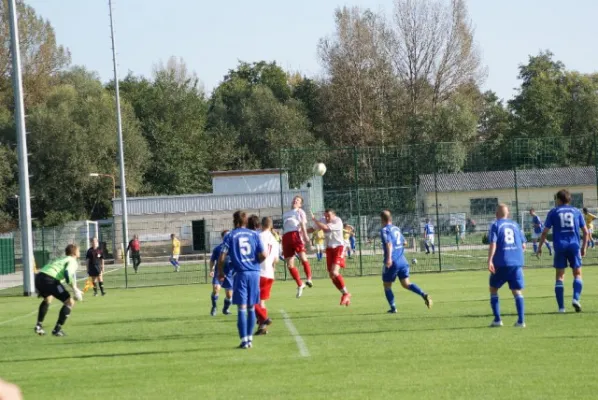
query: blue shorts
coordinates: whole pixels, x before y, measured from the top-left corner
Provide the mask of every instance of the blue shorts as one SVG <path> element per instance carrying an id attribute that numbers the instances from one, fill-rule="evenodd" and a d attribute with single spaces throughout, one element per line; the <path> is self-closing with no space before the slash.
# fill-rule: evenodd
<path id="1" fill-rule="evenodd" d="M 220 282 L 217 275 L 217 271 L 216 273 L 212 280 L 212 285 L 218 285 L 222 287 L 223 289 L 228 290 L 232 290 L 233 288 L 233 275 L 231 274 L 225 275 L 225 278 L 223 282 Z"/>
<path id="2" fill-rule="evenodd" d="M 382 278 L 383 282 L 392 283 L 397 279 L 397 276 L 400 281 L 409 277 L 409 264 L 399 263 L 394 262 L 389 269 L 384 264 L 383 267 Z"/>
<path id="3" fill-rule="evenodd" d="M 508 283 L 511 290 L 522 290 L 524 287 L 524 278 L 523 269 L 520 267 L 496 267 L 495 273 L 490 275 L 489 282 L 490 287 L 494 288 L 499 289 L 506 283 Z"/>
<path id="4" fill-rule="evenodd" d="M 233 279 L 233 304 L 238 305 L 243 305 L 252 306 L 260 302 L 260 289 L 259 285 L 260 279 L 260 271 L 249 271 L 245 272 L 236 272 Z"/>
<path id="5" fill-rule="evenodd" d="M 574 249 L 567 249 L 560 251 L 554 251 L 554 262 L 553 264 L 554 268 L 561 269 L 567 268 L 567 266 L 575 269 L 582 267 L 582 261 L 581 256 L 580 249 L 572 248 Z"/>

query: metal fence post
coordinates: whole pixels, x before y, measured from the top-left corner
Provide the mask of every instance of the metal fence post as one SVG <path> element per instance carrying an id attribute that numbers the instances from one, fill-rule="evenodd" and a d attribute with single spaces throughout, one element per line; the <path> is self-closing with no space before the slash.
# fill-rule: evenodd
<path id="1" fill-rule="evenodd" d="M 511 161 L 514 177 L 515 200 L 515 206 L 516 216 L 515 220 L 519 219 L 519 203 L 518 196 L 517 169 L 514 155 L 516 146 L 515 145 L 515 144 L 517 140 L 516 138 L 512 143 L 511 156 Z M 521 229 L 525 229 L 523 227 L 523 219 L 521 222 L 522 224 Z"/>
<path id="2" fill-rule="evenodd" d="M 356 191 L 356 197 L 358 222 L 357 233 L 358 237 L 359 255 L 359 260 L 360 276 L 363 276 L 363 271 L 362 246 L 361 220 L 360 205 L 359 184 L 358 161 L 358 151 L 355 145 L 353 149 L 354 157 L 354 169 L 355 167 L 354 175 Z"/>
<path id="3" fill-rule="evenodd" d="M 437 177 L 438 170 L 437 151 L 437 143 L 434 143 L 433 146 L 434 170 L 434 184 L 435 198 L 436 220 L 436 227 L 438 231 L 438 250 L 439 268 L 439 272 L 442 272 L 441 239 L 441 234 L 439 214 L 438 192 Z"/>

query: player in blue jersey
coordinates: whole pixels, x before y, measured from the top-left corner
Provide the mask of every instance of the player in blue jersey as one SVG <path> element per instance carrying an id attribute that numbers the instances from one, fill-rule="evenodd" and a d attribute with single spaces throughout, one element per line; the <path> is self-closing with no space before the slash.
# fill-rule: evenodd
<path id="1" fill-rule="evenodd" d="M 518 224 L 508 218 L 508 207 L 501 203 L 497 208 L 496 219 L 490 227 L 488 235 L 489 242 L 488 261 L 488 269 L 491 274 L 489 280 L 491 306 L 494 317 L 491 327 L 499 327 L 503 325 L 500 314 L 498 290 L 507 282 L 514 297 L 518 316 L 515 327 L 525 327 L 524 316 L 524 300 L 522 292 L 524 285 L 523 267 L 524 263 L 524 253 L 526 240 Z"/>
<path id="2" fill-rule="evenodd" d="M 424 292 L 415 284 L 410 282 L 409 277 L 409 264 L 404 255 L 404 239 L 399 228 L 392 224 L 392 217 L 390 211 L 385 210 L 380 213 L 382 226 L 380 234 L 384 252 L 384 262 L 382 274 L 382 278 L 386 297 L 391 308 L 388 313 L 397 313 L 392 286 L 393 282 L 398 278 L 403 288 L 411 291 L 421 296 L 428 308 L 432 308 L 432 300 L 428 294 Z"/>
<path id="3" fill-rule="evenodd" d="M 434 235 L 434 226 L 431 222 L 430 219 L 426 219 L 426 223 L 424 227 L 424 245 L 426 249 L 426 254 L 430 254 L 430 246 L 432 249 L 432 254 L 435 254 Z"/>
<path id="4" fill-rule="evenodd" d="M 571 197 L 570 192 L 564 189 L 557 192 L 555 198 L 557 206 L 550 211 L 546 219 L 545 226 L 540 239 L 538 254 L 541 254 L 541 249 L 548 233 L 552 228 L 553 234 L 554 258 L 554 266 L 556 272 L 555 295 L 560 313 L 565 313 L 564 300 L 564 273 L 568 264 L 573 270 L 573 297 L 572 304 L 576 312 L 581 312 L 580 298 L 583 286 L 581 269 L 582 261 L 581 257 L 585 257 L 588 241 L 588 231 L 583 217 L 580 211 L 570 205 Z M 580 249 L 580 230 L 583 231 L 583 242 Z"/>
<path id="5" fill-rule="evenodd" d="M 538 240 L 540 237 L 544 226 L 541 220 L 532 207 L 529 212 L 532 217 L 532 235 L 531 235 L 533 243 L 533 248 L 534 254 L 538 255 Z M 546 240 L 546 246 L 548 249 L 550 257 L 552 255 L 552 249 L 549 242 Z"/>
<path id="6" fill-rule="evenodd" d="M 258 233 L 247 228 L 248 219 L 246 213 L 242 211 L 236 211 L 233 215 L 234 228 L 224 239 L 220 257 L 218 263 L 219 281 L 225 281 L 224 266 L 227 256 L 230 256 L 231 265 L 234 272 L 233 285 L 233 303 L 238 306 L 238 316 L 237 325 L 241 342 L 239 348 L 246 349 L 251 348 L 253 338 L 252 333 L 256 322 L 255 305 L 260 302 L 260 292 L 259 288 L 260 274 L 260 263 L 266 259 L 266 255 Z"/>
<path id="7" fill-rule="evenodd" d="M 217 263 L 220 256 L 223 243 L 221 243 L 213 249 L 211 256 L 210 263 L 213 290 L 211 296 L 211 300 L 212 306 L 210 314 L 214 317 L 217 313 L 217 302 L 221 288 L 225 290 L 225 295 L 224 306 L 222 312 L 226 315 L 230 314 L 229 308 L 232 303 L 233 285 L 233 272 L 230 263 L 230 257 L 227 257 L 224 267 L 224 273 L 225 277 L 223 282 L 220 281 L 218 276 Z M 223 240 L 229 231 L 225 230 L 221 232 L 221 237 Z"/>

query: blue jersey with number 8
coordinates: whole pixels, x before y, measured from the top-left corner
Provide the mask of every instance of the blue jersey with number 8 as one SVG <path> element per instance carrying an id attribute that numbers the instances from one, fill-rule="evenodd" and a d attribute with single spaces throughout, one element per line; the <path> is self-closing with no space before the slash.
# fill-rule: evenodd
<path id="1" fill-rule="evenodd" d="M 236 228 L 230 232 L 224 239 L 222 246 L 222 251 L 227 253 L 230 257 L 230 262 L 235 273 L 253 271 L 260 271 L 260 264 L 257 255 L 263 252 L 263 246 L 257 232 L 244 228 Z"/>
<path id="2" fill-rule="evenodd" d="M 526 241 L 518 224 L 508 219 L 499 219 L 492 224 L 489 230 L 488 237 L 490 243 L 496 243 L 496 248 L 495 253 L 492 261 L 495 267 L 522 267 L 524 263 L 523 245 Z"/>
<path id="3" fill-rule="evenodd" d="M 553 235 L 553 240 L 555 251 L 559 252 L 567 250 L 579 250 L 581 238 L 580 235 L 580 229 L 586 226 L 584 218 L 579 210 L 568 205 L 563 205 L 553 208 L 546 217 L 545 228 L 552 229 Z"/>

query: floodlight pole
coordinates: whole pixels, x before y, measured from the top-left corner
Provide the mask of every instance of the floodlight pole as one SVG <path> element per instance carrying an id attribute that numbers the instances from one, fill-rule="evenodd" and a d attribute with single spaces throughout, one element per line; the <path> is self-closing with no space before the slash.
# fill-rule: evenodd
<path id="1" fill-rule="evenodd" d="M 19 176 L 19 210 L 20 214 L 19 221 L 21 233 L 21 241 L 23 268 L 23 292 L 25 296 L 31 296 L 35 293 L 34 282 L 34 265 L 32 231 L 30 196 L 28 162 L 26 136 L 25 114 L 23 94 L 18 26 L 18 20 L 16 2 L 15 0 L 8 0 L 11 41 L 12 63 L 12 72 L 15 106 L 15 121 L 17 137 L 17 141 Z"/>
<path id="2" fill-rule="evenodd" d="M 128 257 L 125 250 L 128 244 L 128 224 L 127 201 L 125 177 L 124 146 L 123 141 L 121 111 L 120 104 L 119 85 L 116 54 L 112 6 L 112 0 L 108 0 L 110 20 L 111 40 L 112 45 L 113 65 L 115 92 L 117 122 L 118 140 L 121 194 L 122 214 L 123 244 L 123 259 L 125 267 L 125 287 L 128 287 L 127 265 Z"/>

